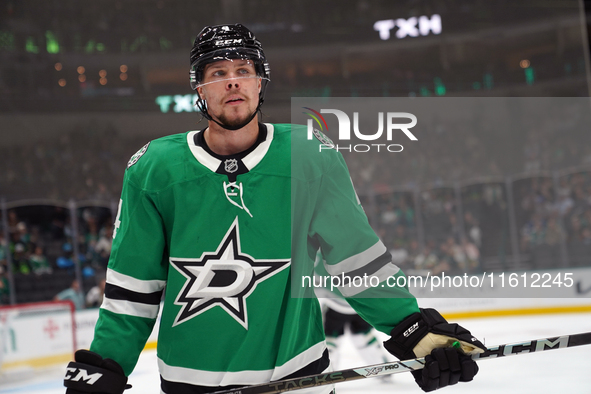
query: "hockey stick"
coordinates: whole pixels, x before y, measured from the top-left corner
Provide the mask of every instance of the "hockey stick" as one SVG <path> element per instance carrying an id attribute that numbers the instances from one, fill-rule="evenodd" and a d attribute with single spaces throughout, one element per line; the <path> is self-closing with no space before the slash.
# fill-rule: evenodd
<path id="1" fill-rule="evenodd" d="M 272 382 L 228 390 L 215 392 L 211 394 L 274 394 L 288 391 L 368 378 L 417 370 L 423 368 L 425 363 L 424 357 L 408 360 L 391 362 L 351 369 L 347 369 L 338 371 Z M 591 332 L 546 338 L 510 344 L 506 344 L 490 347 L 484 353 L 471 356 L 475 360 L 483 360 L 515 355 L 532 353 L 591 344 Z"/>

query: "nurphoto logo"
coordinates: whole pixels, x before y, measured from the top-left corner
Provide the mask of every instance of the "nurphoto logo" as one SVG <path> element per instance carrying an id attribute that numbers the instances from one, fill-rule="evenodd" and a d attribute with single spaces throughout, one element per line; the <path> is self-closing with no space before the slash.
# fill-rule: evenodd
<path id="1" fill-rule="evenodd" d="M 377 141 L 383 136 L 385 128 L 386 141 L 392 141 L 396 131 L 401 131 L 409 140 L 414 141 L 418 140 L 414 134 L 409 130 L 417 125 L 417 117 L 411 113 L 403 112 L 378 112 L 378 130 L 370 134 L 360 131 L 359 120 L 359 112 L 353 112 L 353 122 L 351 122 L 350 117 L 343 111 L 336 109 L 321 109 L 318 111 L 308 107 L 302 107 L 311 112 L 303 112 L 311 117 L 307 122 L 307 136 L 308 140 L 316 138 L 322 143 L 319 147 L 319 151 L 326 149 L 334 149 L 338 151 L 361 152 L 380 151 L 395 153 L 403 151 L 403 146 L 399 144 L 373 143 L 358 143 L 360 144 L 342 143 L 352 140 L 351 129 L 355 138 L 362 141 Z M 338 144 L 336 144 L 324 134 L 324 130 L 328 131 L 328 126 L 326 121 L 322 114 L 327 113 L 337 116 L 338 126 Z M 400 121 L 406 119 L 406 124 Z M 319 128 L 315 128 L 314 121 Z"/>

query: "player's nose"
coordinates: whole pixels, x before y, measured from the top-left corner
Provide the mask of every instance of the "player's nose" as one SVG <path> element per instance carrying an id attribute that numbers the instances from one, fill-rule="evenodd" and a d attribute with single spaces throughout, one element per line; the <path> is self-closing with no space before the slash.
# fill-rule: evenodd
<path id="1" fill-rule="evenodd" d="M 228 80 L 227 87 L 228 90 L 232 89 L 236 89 L 240 88 L 240 80 L 237 78 L 241 77 L 236 73 L 232 71 L 231 71 L 228 76 L 230 79 Z"/>

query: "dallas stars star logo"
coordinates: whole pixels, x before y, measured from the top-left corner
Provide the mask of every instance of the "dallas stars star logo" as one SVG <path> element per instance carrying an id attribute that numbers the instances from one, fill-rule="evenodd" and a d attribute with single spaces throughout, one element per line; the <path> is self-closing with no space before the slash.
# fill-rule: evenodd
<path id="1" fill-rule="evenodd" d="M 216 306 L 220 306 L 231 316 L 246 329 L 248 329 L 248 316 L 246 308 L 246 299 L 255 289 L 257 284 L 269 278 L 289 266 L 290 260 L 259 260 L 241 252 L 238 219 L 236 218 L 215 252 L 211 253 L 204 252 L 200 258 L 170 258 L 171 265 L 187 279 L 176 299 L 174 304 L 183 306 L 175 318 L 173 326 L 181 324 L 198 315 Z"/>

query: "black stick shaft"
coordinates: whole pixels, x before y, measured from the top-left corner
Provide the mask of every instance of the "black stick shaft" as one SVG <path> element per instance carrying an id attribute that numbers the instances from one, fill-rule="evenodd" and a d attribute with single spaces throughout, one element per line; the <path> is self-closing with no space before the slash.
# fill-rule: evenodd
<path id="1" fill-rule="evenodd" d="M 591 332 L 589 333 L 585 333 L 546 338 L 516 343 L 499 345 L 493 347 L 489 347 L 487 351 L 481 354 L 472 356 L 474 360 L 488 359 L 514 355 L 544 351 L 591 344 Z"/>
<path id="2" fill-rule="evenodd" d="M 333 372 L 277 381 L 273 382 L 239 388 L 231 390 L 219 391 L 211 394 L 275 394 L 295 390 L 368 378 L 422 369 L 425 363 L 424 358 L 418 358 L 409 360 L 391 362 L 358 368 L 341 370 Z M 591 332 L 560 336 L 489 347 L 484 353 L 471 356 L 475 360 L 484 360 L 514 355 L 525 354 L 565 348 L 591 344 Z"/>

